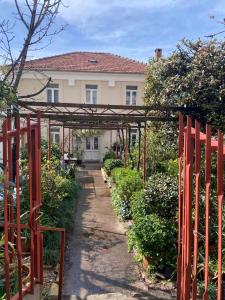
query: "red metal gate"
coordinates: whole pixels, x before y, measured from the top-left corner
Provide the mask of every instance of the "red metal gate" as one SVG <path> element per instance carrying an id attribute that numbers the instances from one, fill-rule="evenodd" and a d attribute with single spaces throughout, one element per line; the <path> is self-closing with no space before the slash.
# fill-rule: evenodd
<path id="1" fill-rule="evenodd" d="M 213 280 L 216 281 L 217 289 L 217 295 L 212 299 L 222 300 L 222 215 L 223 197 L 224 163 L 225 148 L 223 144 L 223 134 L 219 129 L 217 135 L 217 139 L 212 138 L 212 131 L 209 125 L 206 125 L 205 133 L 201 132 L 201 127 L 198 121 L 193 122 L 190 117 L 184 117 L 181 113 L 179 116 L 179 210 L 178 219 L 179 223 L 178 230 L 178 249 L 177 280 L 177 300 L 199 299 L 198 293 L 199 269 L 199 262 L 200 244 L 203 250 L 204 266 L 201 272 L 204 282 L 203 300 L 209 299 L 209 290 L 210 276 L 209 272 L 210 252 L 211 241 L 210 234 L 212 226 L 212 213 L 216 216 L 217 228 L 218 234 L 214 244 L 217 257 L 217 274 Z M 212 155 L 216 156 L 216 169 L 214 173 L 214 182 L 217 186 L 214 191 L 216 200 L 213 213 L 211 208 L 212 180 Z M 204 234 L 200 233 L 200 227 L 204 229 Z"/>
<path id="2" fill-rule="evenodd" d="M 61 233 L 60 258 L 59 287 L 59 295 L 58 299 L 61 299 L 63 275 L 65 235 L 65 230 L 62 228 L 51 228 L 40 226 L 41 188 L 41 139 L 40 116 L 38 113 L 37 121 L 32 123 L 28 114 L 25 121 L 21 122 L 20 117 L 6 119 L 3 123 L 3 132 L 0 136 L 0 140 L 3 150 L 3 166 L 4 174 L 3 178 L 4 196 L 4 222 L 3 226 L 4 230 L 4 259 L 5 277 L 6 299 L 9 300 L 23 299 L 23 296 L 28 293 L 33 294 L 35 284 L 43 284 L 43 231 L 56 231 Z M 20 160 L 22 139 L 27 142 L 28 162 L 28 181 L 29 195 L 28 224 L 22 224 L 21 217 L 20 185 L 21 171 Z M 23 256 L 21 236 L 21 231 L 25 229 L 30 231 L 29 267 L 29 273 L 26 280 L 25 284 L 23 280 L 24 275 L 23 264 Z M 18 282 L 18 292 L 14 296 L 10 290 L 11 276 L 10 267 L 15 258 L 17 262 Z M 15 251 L 10 251 L 10 245 L 16 244 Z M 15 185 L 15 195 L 8 191 Z M 12 129 L 12 123 L 16 123 L 16 129 Z M 26 124 L 24 127 L 21 127 L 22 122 Z"/>

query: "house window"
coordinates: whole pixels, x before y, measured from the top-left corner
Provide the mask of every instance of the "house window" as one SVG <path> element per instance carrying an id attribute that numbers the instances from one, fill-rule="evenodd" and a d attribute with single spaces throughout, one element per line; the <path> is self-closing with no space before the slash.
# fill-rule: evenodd
<path id="1" fill-rule="evenodd" d="M 126 89 L 126 105 L 136 105 L 137 101 L 137 91 L 138 87 L 136 86 L 127 86 Z"/>
<path id="2" fill-rule="evenodd" d="M 53 143 L 60 144 L 60 128 L 54 127 L 52 127 L 50 132 L 51 138 L 51 142 Z"/>
<path id="3" fill-rule="evenodd" d="M 86 150 L 91 150 L 91 144 L 90 137 L 87 137 L 86 140 Z"/>
<path id="4" fill-rule="evenodd" d="M 97 85 L 86 85 L 86 104 L 97 104 Z"/>
<path id="5" fill-rule="evenodd" d="M 58 103 L 59 101 L 59 85 L 57 84 L 49 84 L 47 88 L 47 102 L 54 103 Z"/>
<path id="6" fill-rule="evenodd" d="M 97 137 L 86 137 L 86 150 L 99 150 L 99 138 Z"/>
<path id="7" fill-rule="evenodd" d="M 137 141 L 137 130 L 133 130 L 135 129 L 131 130 L 131 145 L 134 146 L 136 145 Z"/>
<path id="8" fill-rule="evenodd" d="M 99 141 L 98 137 L 94 137 L 94 150 L 98 150 L 99 148 Z"/>

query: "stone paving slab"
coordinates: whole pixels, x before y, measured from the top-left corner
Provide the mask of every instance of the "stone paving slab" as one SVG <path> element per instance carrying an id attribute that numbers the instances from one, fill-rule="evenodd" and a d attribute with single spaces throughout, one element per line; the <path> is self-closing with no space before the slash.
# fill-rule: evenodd
<path id="1" fill-rule="evenodd" d="M 107 298 L 100 298 L 105 294 L 112 294 L 119 293 L 125 297 L 132 297 L 138 294 L 140 299 L 145 296 L 148 299 L 153 299 L 157 300 L 162 299 L 168 300 L 172 299 L 169 294 L 162 291 L 151 292 L 140 279 L 138 267 L 134 261 L 133 256 L 127 252 L 127 244 L 124 227 L 119 222 L 112 208 L 109 189 L 103 181 L 100 170 L 88 170 L 87 168 L 79 171 L 79 180 L 83 188 L 78 200 L 75 217 L 74 230 L 69 239 L 69 243 L 66 252 L 65 277 L 64 284 L 64 299 L 76 299 L 75 296 L 90 300 Z M 116 298 L 108 298 L 109 299 L 118 299 Z M 127 298 L 120 298 L 121 300 Z"/>

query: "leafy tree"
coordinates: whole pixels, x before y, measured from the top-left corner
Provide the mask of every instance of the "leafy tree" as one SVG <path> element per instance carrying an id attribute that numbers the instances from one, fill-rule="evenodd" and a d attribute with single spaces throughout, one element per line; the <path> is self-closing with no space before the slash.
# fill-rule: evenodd
<path id="1" fill-rule="evenodd" d="M 199 118 L 203 122 L 210 122 L 217 125 L 224 124 L 224 119 L 221 113 L 221 109 L 225 103 L 225 41 L 219 41 L 212 39 L 209 41 L 204 41 L 198 40 L 194 42 L 187 40 L 183 40 L 177 47 L 177 48 L 168 59 L 152 60 L 149 63 L 145 88 L 145 104 L 181 105 L 188 105 L 195 106 L 196 110 L 192 112 L 192 115 Z M 219 105 L 220 109 L 214 107 Z M 199 110 L 196 108 L 200 106 Z"/>

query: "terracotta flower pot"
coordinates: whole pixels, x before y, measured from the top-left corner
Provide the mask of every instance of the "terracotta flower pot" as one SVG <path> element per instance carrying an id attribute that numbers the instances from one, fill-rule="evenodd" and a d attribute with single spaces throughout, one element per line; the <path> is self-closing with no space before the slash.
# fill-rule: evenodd
<path id="1" fill-rule="evenodd" d="M 146 271 L 149 265 L 149 258 L 147 257 L 143 257 L 143 260 L 142 265 L 144 270 Z"/>

